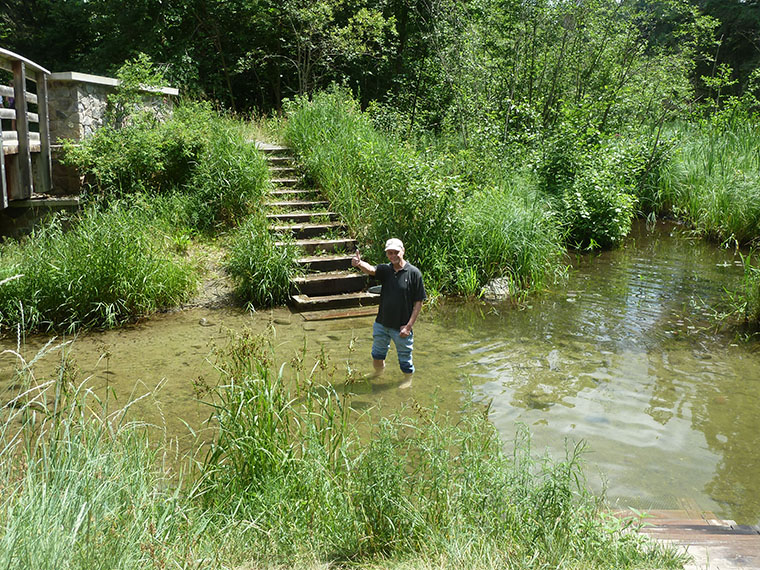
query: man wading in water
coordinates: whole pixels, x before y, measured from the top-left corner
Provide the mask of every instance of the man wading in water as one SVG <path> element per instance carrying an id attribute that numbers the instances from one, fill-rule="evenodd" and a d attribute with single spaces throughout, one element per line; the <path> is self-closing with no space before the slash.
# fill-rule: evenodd
<path id="1" fill-rule="evenodd" d="M 392 339 L 396 347 L 400 367 L 405 377 L 404 382 L 398 387 L 407 388 L 411 386 L 414 369 L 412 360 L 413 338 L 412 328 L 420 312 L 422 304 L 426 297 L 422 276 L 418 268 L 404 260 L 405 249 L 400 239 L 392 238 L 385 243 L 385 252 L 390 263 L 373 266 L 362 260 L 358 249 L 352 259 L 352 265 L 368 275 L 377 277 L 381 285 L 380 303 L 377 316 L 373 326 L 373 336 L 372 357 L 376 375 L 381 374 L 385 367 L 385 359 Z"/>

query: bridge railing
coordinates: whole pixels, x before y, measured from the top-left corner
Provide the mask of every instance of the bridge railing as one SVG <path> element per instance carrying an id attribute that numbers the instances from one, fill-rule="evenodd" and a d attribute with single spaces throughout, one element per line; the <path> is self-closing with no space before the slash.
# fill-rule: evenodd
<path id="1" fill-rule="evenodd" d="M 51 163 L 47 87 L 47 77 L 50 72 L 26 58 L 0 47 L 0 69 L 11 73 L 10 85 L 5 84 L 5 78 L 0 84 L 0 210 L 7 208 L 10 201 L 29 199 L 34 194 L 45 194 L 51 190 Z M 9 75 L 0 73 L 1 78 Z"/>

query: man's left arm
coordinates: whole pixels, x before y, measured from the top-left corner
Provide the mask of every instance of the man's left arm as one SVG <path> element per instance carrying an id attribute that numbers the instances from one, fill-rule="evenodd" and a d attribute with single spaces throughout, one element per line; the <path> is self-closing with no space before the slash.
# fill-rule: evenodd
<path id="1" fill-rule="evenodd" d="M 401 327 L 400 332 L 400 337 L 407 337 L 412 332 L 412 328 L 421 310 L 422 306 L 422 300 L 418 301 L 415 301 L 413 307 L 411 315 L 407 324 Z"/>

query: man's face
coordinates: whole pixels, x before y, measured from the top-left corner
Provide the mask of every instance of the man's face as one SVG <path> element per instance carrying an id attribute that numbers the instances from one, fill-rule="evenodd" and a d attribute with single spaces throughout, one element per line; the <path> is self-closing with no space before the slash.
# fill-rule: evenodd
<path id="1" fill-rule="evenodd" d="M 400 265 L 403 260 L 404 250 L 396 250 L 390 249 L 386 251 L 386 255 L 392 265 L 396 266 Z"/>

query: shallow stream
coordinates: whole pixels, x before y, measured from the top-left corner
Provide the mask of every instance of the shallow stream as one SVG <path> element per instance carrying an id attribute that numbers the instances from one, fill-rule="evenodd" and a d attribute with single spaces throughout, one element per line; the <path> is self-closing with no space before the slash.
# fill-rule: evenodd
<path id="1" fill-rule="evenodd" d="M 692 239 L 677 226 L 662 224 L 650 229 L 639 223 L 623 249 L 574 258 L 568 282 L 528 301 L 523 307 L 447 301 L 425 310 L 415 329 L 415 379 L 411 389 L 399 389 L 402 378 L 393 357 L 381 379 L 343 384 L 348 367 L 360 376 L 370 374 L 371 317 L 309 322 L 283 308 L 251 314 L 237 309 L 195 309 L 160 315 L 125 329 L 57 339 L 52 347 L 73 339 L 65 350 L 50 350 L 35 367 L 39 378 L 46 377 L 66 351 L 84 380 L 102 395 L 107 385 L 115 408 L 138 396 L 151 393 L 132 407 L 133 415 L 156 424 L 185 445 L 196 440 L 189 430 L 202 434 L 211 409 L 198 399 L 198 386 L 215 383 L 219 376 L 212 363 L 214 346 L 225 346 L 230 334 L 247 329 L 261 333 L 271 325 L 277 360 L 287 362 L 307 348 L 306 367 L 322 353 L 327 354 L 339 389 L 353 391 L 352 406 L 360 410 L 372 407 L 388 414 L 415 400 L 424 406 L 436 402 L 446 409 L 457 409 L 468 381 L 472 383 L 477 397 L 491 402 L 491 419 L 508 443 L 514 436 L 518 422 L 529 426 L 535 450 L 561 457 L 565 444 L 585 440 L 587 473 L 594 489 L 604 487 L 613 506 L 644 508 L 699 508 L 747 525 L 760 521 L 760 429 L 760 342 L 742 340 L 735 332 L 717 331 L 712 315 L 727 290 L 738 286 L 742 273 L 739 254 Z M 0 357 L 0 402 L 14 395 L 12 369 L 19 359 L 7 352 Z M 20 345 L 25 360 L 31 360 L 48 338 L 28 337 Z M 2 349 L 18 349 L 17 339 L 4 339 Z"/>

